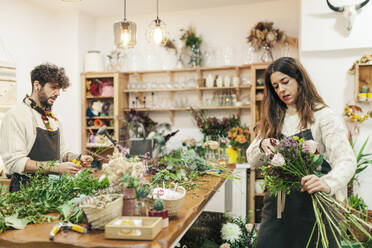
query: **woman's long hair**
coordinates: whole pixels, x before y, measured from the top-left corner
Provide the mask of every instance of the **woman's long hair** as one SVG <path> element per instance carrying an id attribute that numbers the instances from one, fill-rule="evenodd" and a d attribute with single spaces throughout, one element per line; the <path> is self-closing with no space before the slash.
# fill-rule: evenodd
<path id="1" fill-rule="evenodd" d="M 308 125 L 314 123 L 314 117 L 313 112 L 321 109 L 327 106 L 324 101 L 318 93 L 310 78 L 302 65 L 295 59 L 288 57 L 283 57 L 278 59 L 269 65 L 265 72 L 265 79 L 264 100 L 261 107 L 261 119 L 258 125 L 258 135 L 264 138 L 271 138 L 269 137 L 279 138 L 281 134 L 284 119 L 287 107 L 285 103 L 281 101 L 272 85 L 271 78 L 272 73 L 279 71 L 279 72 L 283 73 L 296 80 L 298 84 L 298 96 L 295 104 L 300 118 L 300 129 L 306 129 Z"/>

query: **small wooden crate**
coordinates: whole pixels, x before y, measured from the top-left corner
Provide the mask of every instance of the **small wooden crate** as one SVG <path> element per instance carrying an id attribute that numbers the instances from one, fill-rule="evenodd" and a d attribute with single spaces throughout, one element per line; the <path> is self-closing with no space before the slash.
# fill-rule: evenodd
<path id="1" fill-rule="evenodd" d="M 107 224 L 105 226 L 105 239 L 120 239 L 141 240 L 153 240 L 158 234 L 162 229 L 162 218 L 158 217 L 153 217 L 131 216 L 122 216 L 116 218 Z M 135 226 L 135 220 L 142 220 L 142 226 Z"/>

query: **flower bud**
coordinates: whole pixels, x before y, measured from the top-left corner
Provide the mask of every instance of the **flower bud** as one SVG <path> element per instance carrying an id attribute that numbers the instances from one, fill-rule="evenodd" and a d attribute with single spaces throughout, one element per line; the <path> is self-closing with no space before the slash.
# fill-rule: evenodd
<path id="1" fill-rule="evenodd" d="M 278 166 L 283 166 L 285 164 L 285 160 L 283 156 L 281 155 L 283 154 L 277 153 L 276 153 L 270 162 L 271 165 Z"/>
<path id="2" fill-rule="evenodd" d="M 316 151 L 317 147 L 317 143 L 313 140 L 305 140 L 302 146 L 303 153 L 304 152 L 308 154 L 314 154 Z"/>

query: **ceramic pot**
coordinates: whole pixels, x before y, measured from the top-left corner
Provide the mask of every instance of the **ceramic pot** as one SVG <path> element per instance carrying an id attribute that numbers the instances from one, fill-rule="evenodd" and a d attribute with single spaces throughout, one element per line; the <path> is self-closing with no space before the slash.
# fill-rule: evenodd
<path id="1" fill-rule="evenodd" d="M 150 209 L 149 212 L 149 216 L 157 217 L 161 217 L 162 219 L 162 227 L 164 228 L 168 227 L 169 224 L 168 211 L 167 209 L 162 209 L 164 210 L 159 211 L 152 209 Z"/>

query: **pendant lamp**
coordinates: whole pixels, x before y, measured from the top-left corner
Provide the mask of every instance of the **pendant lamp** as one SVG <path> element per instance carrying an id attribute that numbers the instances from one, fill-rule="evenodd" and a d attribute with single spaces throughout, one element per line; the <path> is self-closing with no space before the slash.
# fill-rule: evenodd
<path id="1" fill-rule="evenodd" d="M 157 45 L 165 45 L 169 37 L 169 33 L 167 29 L 166 25 L 161 19 L 160 21 L 158 13 L 159 7 L 159 1 L 157 0 L 157 18 L 151 22 L 147 28 L 146 35 L 148 41 Z"/>
<path id="2" fill-rule="evenodd" d="M 123 48 L 125 49 L 134 47 L 136 44 L 136 24 L 133 22 L 127 20 L 126 17 L 126 0 L 124 0 L 124 19 L 123 21 L 119 21 L 114 24 L 114 41 L 117 48 Z"/>

